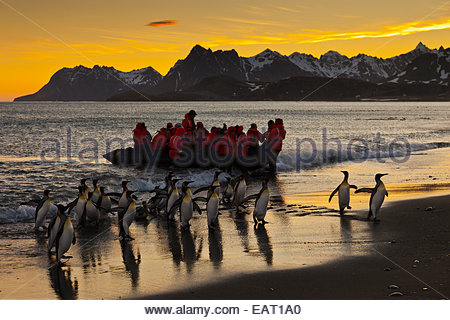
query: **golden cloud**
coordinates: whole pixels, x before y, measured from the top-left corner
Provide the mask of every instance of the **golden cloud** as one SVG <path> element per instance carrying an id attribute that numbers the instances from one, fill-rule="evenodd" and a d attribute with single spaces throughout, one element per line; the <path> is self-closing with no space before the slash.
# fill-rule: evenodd
<path id="1" fill-rule="evenodd" d="M 160 21 L 154 21 L 148 24 L 144 26 L 157 27 L 172 25 L 178 24 L 178 20 L 162 20 Z"/>

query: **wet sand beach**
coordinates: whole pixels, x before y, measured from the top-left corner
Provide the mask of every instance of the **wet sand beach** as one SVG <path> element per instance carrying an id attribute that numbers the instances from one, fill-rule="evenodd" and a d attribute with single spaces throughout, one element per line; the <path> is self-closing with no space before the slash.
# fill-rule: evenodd
<path id="1" fill-rule="evenodd" d="M 353 230 L 356 224 L 366 224 L 366 232 L 370 234 L 372 244 L 368 246 L 366 255 L 360 256 L 343 254 L 341 258 L 334 261 L 316 266 L 295 269 L 260 272 L 250 275 L 232 277 L 214 284 L 195 287 L 185 290 L 144 296 L 140 299 L 356 299 L 448 299 L 450 292 L 449 274 L 450 266 L 449 236 L 450 218 L 450 195 L 393 202 L 383 210 L 382 221 L 378 224 L 363 221 L 364 213 L 351 213 L 337 218 L 340 222 L 340 231 L 346 239 L 346 251 L 358 250 L 361 243 L 361 234 Z"/>

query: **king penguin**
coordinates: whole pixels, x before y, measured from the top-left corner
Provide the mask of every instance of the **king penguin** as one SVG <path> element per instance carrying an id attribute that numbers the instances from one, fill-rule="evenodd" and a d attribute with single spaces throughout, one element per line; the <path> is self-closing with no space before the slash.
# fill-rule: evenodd
<path id="1" fill-rule="evenodd" d="M 172 207 L 177 200 L 180 196 L 176 183 L 179 179 L 172 179 L 168 182 L 170 183 L 168 190 L 168 197 L 166 203 L 166 212 L 169 220 L 174 221 L 174 216 L 175 212 L 173 210 L 171 215 L 170 211 L 171 212 Z"/>
<path id="2" fill-rule="evenodd" d="M 63 214 L 62 218 L 61 216 L 62 221 L 55 240 L 56 250 L 56 258 L 58 263 L 61 263 L 61 259 L 63 256 L 69 249 L 71 245 L 76 243 L 76 239 L 74 229 L 70 219 L 67 215 Z"/>
<path id="3" fill-rule="evenodd" d="M 85 191 L 82 186 L 78 186 L 79 191 L 79 195 L 75 205 L 75 214 L 76 226 L 80 226 L 83 222 L 83 215 L 85 210 L 86 204 L 87 199 L 85 195 Z"/>
<path id="4" fill-rule="evenodd" d="M 233 196 L 232 205 L 236 207 L 236 212 L 239 212 L 239 206 L 242 206 L 242 203 L 245 198 L 247 186 L 246 183 L 245 178 L 242 174 L 238 180 L 234 187 L 234 192 Z"/>
<path id="5" fill-rule="evenodd" d="M 44 226 L 45 222 L 45 219 L 50 207 L 50 203 L 51 201 L 49 196 L 50 190 L 45 190 L 43 194 L 43 197 L 36 208 L 35 213 L 35 230 L 39 230 L 41 226 L 45 228 Z"/>
<path id="6" fill-rule="evenodd" d="M 100 214 L 99 210 L 93 200 L 92 201 L 93 192 L 89 192 L 85 207 L 85 218 L 82 220 L 86 219 L 88 223 L 89 222 L 94 222 L 97 228 L 99 224 Z"/>
<path id="7" fill-rule="evenodd" d="M 48 229 L 48 252 L 50 253 L 51 249 L 55 246 L 55 240 L 59 230 L 63 221 L 65 221 L 65 217 L 64 212 L 66 208 L 62 205 L 57 205 L 57 215 L 53 218 L 49 224 Z"/>
<path id="8" fill-rule="evenodd" d="M 89 191 L 90 193 L 90 189 L 86 184 L 86 180 L 87 182 L 88 178 L 84 178 L 80 180 L 80 185 L 83 189 L 84 190 L 84 194 L 85 198 L 87 198 Z"/>
<path id="9" fill-rule="evenodd" d="M 215 191 L 216 187 L 218 186 L 209 186 L 207 198 L 204 198 L 200 197 L 193 199 L 196 201 L 200 200 L 206 202 L 207 220 L 208 225 L 209 229 L 215 229 L 218 225 L 218 219 L 219 211 L 218 213 L 219 203 L 219 197 Z"/>
<path id="10" fill-rule="evenodd" d="M 338 185 L 334 191 L 330 194 L 329 201 L 330 203 L 332 199 L 336 192 L 338 192 L 340 215 L 343 215 L 344 213 L 345 208 L 352 209 L 349 205 L 350 199 L 350 188 L 357 189 L 357 186 L 353 185 L 349 185 L 348 180 L 349 173 L 346 171 L 340 171 L 344 174 L 344 178 L 340 185 Z"/>
<path id="11" fill-rule="evenodd" d="M 388 193 L 384 184 L 381 180 L 381 177 L 388 174 L 383 174 L 377 173 L 375 177 L 376 184 L 374 188 L 361 188 L 356 190 L 355 193 L 366 192 L 371 193 L 369 205 L 369 213 L 367 219 L 369 220 L 373 215 L 374 222 L 379 221 L 377 218 L 377 215 L 384 201 L 385 196 L 388 196 Z"/>
<path id="12" fill-rule="evenodd" d="M 135 218 L 136 214 L 136 205 L 134 200 L 135 196 L 132 195 L 133 191 L 127 190 L 126 192 L 127 206 L 123 209 L 119 211 L 118 217 L 119 229 L 120 229 L 119 233 L 119 237 L 125 240 L 134 240 L 129 233 L 129 228 L 131 224 Z"/>
<path id="13" fill-rule="evenodd" d="M 251 199 L 256 199 L 254 208 L 253 213 L 253 217 L 255 229 L 259 223 L 263 225 L 267 223 L 264 219 L 266 215 L 268 203 L 269 202 L 270 192 L 268 185 L 268 180 L 264 179 L 262 182 L 262 187 L 258 194 L 250 196 L 244 199 L 243 202 L 245 202 Z"/>
<path id="14" fill-rule="evenodd" d="M 100 187 L 100 196 L 97 203 L 97 207 L 99 208 L 101 214 L 104 215 L 111 211 L 112 204 L 111 199 L 104 191 L 104 187 Z"/>
<path id="15" fill-rule="evenodd" d="M 222 202 L 225 203 L 225 199 L 228 203 L 230 203 L 233 196 L 233 188 L 231 182 L 231 178 L 227 177 L 226 179 L 227 181 L 225 186 L 224 187 L 222 195 Z"/>
<path id="16" fill-rule="evenodd" d="M 174 204 L 171 209 L 170 215 L 179 208 L 180 214 L 180 219 L 181 229 L 184 230 L 188 229 L 190 226 L 189 222 L 193 215 L 194 209 L 201 214 L 201 210 L 197 204 L 192 197 L 192 192 L 191 194 L 190 189 L 188 186 L 189 183 L 192 183 L 192 181 L 184 181 L 182 184 L 181 193 L 180 197 Z"/>
<path id="17" fill-rule="evenodd" d="M 127 184 L 130 182 L 128 181 L 122 181 L 121 186 L 122 184 L 122 190 L 123 190 L 119 200 L 118 206 L 121 208 L 125 208 L 128 206 L 129 202 L 127 198 L 127 193 L 128 189 Z"/>
<path id="18" fill-rule="evenodd" d="M 94 179 L 93 181 L 93 185 L 94 189 L 93 194 L 91 198 L 91 200 L 95 203 L 97 203 L 99 199 L 101 194 L 100 190 L 98 186 L 98 179 Z"/>

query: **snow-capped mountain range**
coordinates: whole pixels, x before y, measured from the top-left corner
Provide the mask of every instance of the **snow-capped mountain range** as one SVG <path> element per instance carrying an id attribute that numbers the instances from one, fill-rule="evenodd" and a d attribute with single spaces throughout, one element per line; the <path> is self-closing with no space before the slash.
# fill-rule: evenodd
<path id="1" fill-rule="evenodd" d="M 36 100 L 53 101 L 57 100 L 70 101 L 103 101 L 115 94 L 126 91 L 133 90 L 147 90 L 155 85 L 162 79 L 162 75 L 151 67 L 125 72 L 119 71 L 112 67 L 101 67 L 96 65 L 92 68 L 88 68 L 81 65 L 73 68 L 63 68 L 56 72 L 51 78 L 49 82 L 36 93 L 14 99 L 19 101 L 30 100 Z"/>
<path id="2" fill-rule="evenodd" d="M 214 51 L 195 45 L 186 58 L 178 61 L 164 77 L 151 67 L 127 72 L 119 71 L 111 67 L 100 67 L 88 68 L 81 66 L 73 68 L 64 68 L 55 73 L 44 87 L 34 94 L 18 98 L 15 100 L 105 100 L 112 96 L 128 91 L 157 94 L 183 91 L 196 85 L 206 78 L 223 76 L 250 83 L 275 83 L 281 80 L 296 77 L 346 78 L 375 83 L 400 83 L 404 84 L 433 82 L 443 86 L 448 86 L 448 79 L 450 55 L 450 49 L 430 49 L 420 42 L 414 50 L 394 57 L 385 59 L 361 54 L 350 58 L 335 51 L 329 51 L 318 58 L 308 54 L 295 52 L 287 56 L 268 49 L 252 57 L 240 57 L 235 50 L 221 51 Z"/>

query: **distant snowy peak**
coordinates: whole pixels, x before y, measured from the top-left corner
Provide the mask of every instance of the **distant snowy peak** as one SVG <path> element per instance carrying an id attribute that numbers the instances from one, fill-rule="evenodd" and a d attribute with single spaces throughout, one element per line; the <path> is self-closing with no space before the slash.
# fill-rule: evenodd
<path id="1" fill-rule="evenodd" d="M 338 63 L 349 60 L 348 59 L 348 57 L 339 53 L 335 51 L 331 51 L 331 50 L 327 52 L 320 57 L 320 61 L 322 61 L 329 64 L 332 63 Z"/>
<path id="2" fill-rule="evenodd" d="M 117 70 L 113 67 L 101 66 L 96 65 L 91 69 L 81 65 L 73 68 L 64 68 L 59 71 L 65 74 L 68 81 L 73 83 L 73 82 L 86 77 L 92 77 L 98 80 L 115 80 L 120 81 L 127 85 L 138 86 L 154 86 L 162 79 L 162 75 L 151 67 L 144 68 L 125 72 Z"/>
<path id="3" fill-rule="evenodd" d="M 265 65 L 270 64 L 277 60 L 284 59 L 286 58 L 277 52 L 269 49 L 267 49 L 262 52 L 254 56 L 248 58 L 244 58 L 248 63 L 250 66 L 250 71 L 252 71 L 256 69 L 262 69 Z"/>
<path id="4" fill-rule="evenodd" d="M 359 54 L 350 58 L 335 51 L 329 51 L 321 56 L 319 59 L 309 55 L 296 52 L 289 56 L 289 60 L 302 70 L 310 72 L 317 76 L 328 77 L 336 77 L 351 78 L 374 82 L 383 81 L 404 70 L 409 63 L 416 58 L 424 54 L 437 51 L 428 48 L 420 42 L 415 49 L 407 53 L 401 55 L 386 59 L 379 58 L 363 54 Z"/>
<path id="5" fill-rule="evenodd" d="M 449 85 L 450 63 L 450 48 L 445 49 L 442 47 L 437 50 L 429 50 L 416 58 L 402 71 L 396 74 L 390 78 L 389 82 L 395 83 L 414 84 L 418 83 L 429 84 L 437 84 L 447 86 Z"/>
<path id="6" fill-rule="evenodd" d="M 49 82 L 37 92 L 33 94 L 17 98 L 16 100 L 57 101 L 78 101 L 82 100 L 91 101 L 103 101 L 115 94 L 126 91 L 133 90 L 138 90 L 147 91 L 159 83 L 162 78 L 161 74 L 150 67 L 127 72 L 119 71 L 112 67 L 100 66 L 96 65 L 91 69 L 81 65 L 73 68 L 63 68 L 53 74 Z"/>

